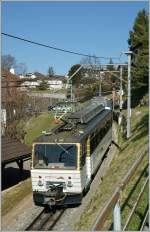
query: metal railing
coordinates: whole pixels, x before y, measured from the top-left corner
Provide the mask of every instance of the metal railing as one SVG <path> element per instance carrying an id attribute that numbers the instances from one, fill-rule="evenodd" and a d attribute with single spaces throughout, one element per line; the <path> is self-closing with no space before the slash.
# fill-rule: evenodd
<path id="1" fill-rule="evenodd" d="M 131 178 L 135 173 L 137 169 L 140 165 L 142 161 L 148 152 L 148 145 L 146 145 L 139 153 L 138 159 L 136 160 L 126 175 L 123 179 L 120 184 L 115 190 L 112 196 L 108 201 L 101 212 L 99 212 L 98 216 L 96 219 L 94 224 L 91 229 L 93 231 L 103 230 L 104 223 L 105 223 L 108 218 L 108 217 L 113 210 L 113 226 L 114 231 L 124 231 L 127 227 L 129 224 L 141 198 L 143 194 L 148 183 L 148 176 L 147 178 L 143 185 L 136 202 L 134 205 L 132 210 L 123 228 L 121 228 L 121 214 L 120 199 L 122 192 L 126 186 L 129 182 Z"/>

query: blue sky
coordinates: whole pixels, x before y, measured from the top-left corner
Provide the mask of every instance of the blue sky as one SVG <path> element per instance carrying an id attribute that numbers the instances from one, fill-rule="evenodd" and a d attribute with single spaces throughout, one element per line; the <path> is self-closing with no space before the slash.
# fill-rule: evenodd
<path id="1" fill-rule="evenodd" d="M 148 10 L 148 1 L 141 1 L 119 2 L 114 2 L 2 2 L 2 32 L 26 38 L 27 39 L 53 46 L 82 53 L 108 57 L 118 57 L 121 51 L 126 51 L 128 47 L 127 39 L 128 41 L 129 30 L 132 30 L 133 24 L 138 11 L 144 8 Z M 2 37 L 2 54 L 10 54 L 15 57 L 18 63 L 26 63 L 29 72 L 39 71 L 46 74 L 49 66 L 53 66 L 56 73 L 65 75 L 73 64 L 80 63 L 82 57 L 75 55 L 64 53 L 41 47 L 3 36 Z M 106 63 L 106 60 L 101 59 L 100 63 Z M 122 57 L 122 61 L 126 61 L 126 57 Z"/>

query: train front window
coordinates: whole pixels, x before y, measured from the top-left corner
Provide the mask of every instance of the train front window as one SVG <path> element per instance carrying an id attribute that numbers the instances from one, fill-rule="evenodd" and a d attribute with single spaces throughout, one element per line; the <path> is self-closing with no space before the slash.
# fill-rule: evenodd
<path id="1" fill-rule="evenodd" d="M 74 144 L 35 144 L 34 149 L 34 167 L 37 168 L 52 168 L 57 169 L 55 168 L 62 169 L 75 169 L 77 166 L 77 146 Z"/>

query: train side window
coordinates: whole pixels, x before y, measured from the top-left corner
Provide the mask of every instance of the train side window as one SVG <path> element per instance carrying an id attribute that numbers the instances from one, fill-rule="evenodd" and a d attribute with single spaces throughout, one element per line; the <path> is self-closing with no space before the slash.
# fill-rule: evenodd
<path id="1" fill-rule="evenodd" d="M 94 153 L 93 152 L 96 148 L 98 144 L 97 141 L 96 134 L 92 139 L 91 137 L 90 146 L 90 153 Z"/>
<path id="2" fill-rule="evenodd" d="M 107 133 L 110 127 L 109 121 L 108 120 L 106 127 L 107 125 Z"/>
<path id="3" fill-rule="evenodd" d="M 90 144 L 90 153 L 92 154 L 98 145 L 106 134 L 110 128 L 111 126 L 111 118 L 108 118 L 110 119 L 106 119 L 108 120 L 103 122 L 103 126 L 101 128 L 91 135 Z"/>
<path id="4" fill-rule="evenodd" d="M 101 131 L 99 131 L 97 137 L 98 143 L 100 143 L 102 136 L 101 135 Z"/>
<path id="5" fill-rule="evenodd" d="M 108 130 L 107 129 L 107 121 L 104 126 L 104 134 L 105 136 Z"/>
<path id="6" fill-rule="evenodd" d="M 105 134 L 105 129 L 104 125 L 101 129 L 101 140 L 102 140 Z"/>
<path id="7" fill-rule="evenodd" d="M 110 119 L 109 119 L 106 124 L 107 131 L 108 133 L 108 129 L 109 130 L 111 126 L 111 122 Z"/>
<path id="8" fill-rule="evenodd" d="M 90 140 L 90 153 L 94 152 L 93 151 L 94 143 L 93 144 L 94 138 L 93 136 Z"/>
<path id="9" fill-rule="evenodd" d="M 85 163 L 86 159 L 86 141 L 84 141 L 81 146 L 82 146 L 81 155 L 81 166 L 83 167 Z"/>

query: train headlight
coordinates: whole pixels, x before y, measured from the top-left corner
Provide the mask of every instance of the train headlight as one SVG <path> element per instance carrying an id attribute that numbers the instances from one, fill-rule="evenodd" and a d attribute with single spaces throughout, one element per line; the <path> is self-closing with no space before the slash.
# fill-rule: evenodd
<path id="1" fill-rule="evenodd" d="M 71 181 L 68 181 L 67 183 L 67 187 L 73 187 L 73 185 Z"/>
<path id="2" fill-rule="evenodd" d="M 43 181 L 41 180 L 38 181 L 38 186 L 43 186 Z"/>
<path id="3" fill-rule="evenodd" d="M 67 186 L 68 187 L 73 187 L 72 180 L 71 182 L 71 177 L 68 177 Z"/>
<path id="4" fill-rule="evenodd" d="M 41 176 L 39 176 L 38 185 L 39 186 L 43 186 L 44 184 L 42 180 L 41 181 Z"/>

